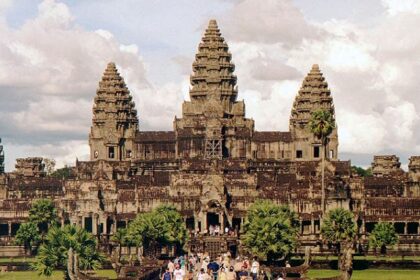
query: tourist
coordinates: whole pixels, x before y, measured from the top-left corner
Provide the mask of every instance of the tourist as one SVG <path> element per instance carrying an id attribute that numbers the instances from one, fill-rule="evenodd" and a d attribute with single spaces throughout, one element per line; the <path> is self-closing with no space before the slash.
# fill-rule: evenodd
<path id="1" fill-rule="evenodd" d="M 206 272 L 208 268 L 207 269 L 209 262 L 209 261 L 207 257 L 204 257 L 202 263 L 201 268 L 205 270 Z"/>
<path id="2" fill-rule="evenodd" d="M 218 279 L 221 280 L 227 280 L 227 275 L 225 271 L 225 268 L 223 267 L 221 267 L 219 272 Z"/>
<path id="3" fill-rule="evenodd" d="M 242 268 L 242 263 L 240 258 L 239 255 L 236 259 L 236 261 L 234 265 L 234 270 L 236 274 L 238 280 L 239 278 L 239 274 Z"/>
<path id="4" fill-rule="evenodd" d="M 226 274 L 227 278 L 225 279 L 230 280 L 236 280 L 237 278 L 237 276 L 234 270 L 234 267 L 232 266 L 231 265 L 227 273 Z"/>
<path id="5" fill-rule="evenodd" d="M 209 227 L 209 233 L 212 237 L 214 234 L 214 227 L 215 226 L 211 225 Z"/>
<path id="6" fill-rule="evenodd" d="M 243 263 L 243 265 L 247 271 L 250 267 L 250 265 L 248 257 L 245 257 Z"/>
<path id="7" fill-rule="evenodd" d="M 229 233 L 229 228 L 227 225 L 225 228 L 225 235 L 228 235 Z"/>
<path id="8" fill-rule="evenodd" d="M 290 264 L 287 260 L 285 263 L 285 267 L 289 267 L 288 268 L 292 266 Z"/>
<path id="9" fill-rule="evenodd" d="M 243 266 L 242 265 L 241 270 L 239 273 L 239 279 L 242 280 L 247 280 L 248 276 L 248 273 L 245 266 Z"/>
<path id="10" fill-rule="evenodd" d="M 162 275 L 161 280 L 172 280 L 172 274 L 169 270 L 169 268 L 166 268 L 166 270 Z"/>
<path id="11" fill-rule="evenodd" d="M 169 261 L 167 266 L 168 268 L 170 273 L 172 274 L 174 270 L 175 266 L 173 262 L 170 260 Z"/>
<path id="12" fill-rule="evenodd" d="M 174 280 L 183 280 L 183 279 L 185 275 L 185 273 L 183 269 L 181 269 L 179 264 L 176 264 L 175 269 L 173 273 L 174 277 Z"/>
<path id="13" fill-rule="evenodd" d="M 253 261 L 251 267 L 251 276 L 253 280 L 257 280 L 258 275 L 259 271 L 259 265 L 260 267 L 259 263 L 255 257 L 254 256 Z"/>
<path id="14" fill-rule="evenodd" d="M 197 280 L 210 280 L 211 278 L 209 274 L 202 268 L 201 270 L 200 268 L 200 271 L 197 276 Z"/>
<path id="15" fill-rule="evenodd" d="M 214 232 L 216 236 L 218 236 L 220 232 L 220 226 L 218 225 L 216 225 L 214 229 Z"/>
<path id="16" fill-rule="evenodd" d="M 214 280 L 217 280 L 218 278 L 218 272 L 220 267 L 218 263 L 212 260 L 208 265 L 207 267 L 211 272 Z"/>

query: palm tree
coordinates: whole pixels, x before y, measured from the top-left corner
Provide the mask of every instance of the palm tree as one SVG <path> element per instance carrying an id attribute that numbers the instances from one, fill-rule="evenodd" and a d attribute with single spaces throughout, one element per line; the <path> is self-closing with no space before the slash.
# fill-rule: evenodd
<path id="1" fill-rule="evenodd" d="M 35 201 L 32 205 L 29 211 L 29 221 L 36 224 L 41 232 L 42 236 L 44 236 L 48 230 L 49 227 L 57 223 L 57 211 L 52 200 L 48 199 L 41 199 Z"/>
<path id="2" fill-rule="evenodd" d="M 262 200 L 258 200 L 248 209 L 247 216 L 243 228 L 243 233 L 241 236 L 241 240 L 246 248 L 252 255 L 257 256 L 261 259 L 271 262 L 281 258 L 282 259 L 287 258 L 296 247 L 298 242 L 299 222 L 296 213 L 291 210 L 286 206 L 278 205 L 270 201 Z"/>
<path id="3" fill-rule="evenodd" d="M 395 245 L 398 241 L 398 235 L 395 230 L 394 226 L 390 223 L 384 222 L 380 222 L 375 225 L 375 226 L 369 237 L 369 246 L 375 248 L 375 252 L 377 247 L 379 247 L 382 255 L 386 255 L 386 246 L 391 246 Z"/>
<path id="4" fill-rule="evenodd" d="M 117 252 L 118 258 L 118 262 L 121 262 L 121 255 L 122 247 L 125 246 L 126 241 L 127 229 L 125 228 L 119 228 L 116 233 L 111 237 L 111 241 L 117 243 L 118 245 L 118 254 Z"/>
<path id="5" fill-rule="evenodd" d="M 322 212 L 325 213 L 325 153 L 326 147 L 328 140 L 329 135 L 332 133 L 335 127 L 335 122 L 333 114 L 328 110 L 319 109 L 313 112 L 310 120 L 308 124 L 310 130 L 314 135 L 316 137 L 321 141 L 321 169 L 322 167 L 321 176 L 321 202 Z"/>
<path id="6" fill-rule="evenodd" d="M 329 242 L 337 246 L 339 253 L 340 253 L 339 264 L 342 274 L 342 279 L 350 279 L 352 272 L 352 248 L 356 234 L 356 224 L 354 221 L 354 217 L 353 213 L 348 210 L 342 208 L 338 208 L 328 212 L 326 218 L 325 218 L 321 228 L 321 233 L 324 239 Z"/>
<path id="7" fill-rule="evenodd" d="M 27 222 L 29 223 L 23 223 L 16 232 L 15 241 L 14 241 L 16 245 L 22 245 L 24 246 L 25 254 L 28 250 L 31 255 L 32 255 L 34 246 L 38 246 L 41 238 L 36 224 L 31 222 Z"/>
<path id="8" fill-rule="evenodd" d="M 70 247 L 79 257 L 79 263 L 77 265 L 83 270 L 100 268 L 104 259 L 103 255 L 98 252 L 97 247 L 97 241 L 94 236 L 83 229 L 71 225 L 67 225 L 63 228 L 52 226 L 45 237 L 44 243 L 40 246 L 36 260 L 32 265 L 40 274 L 50 276 L 54 269 L 61 267 L 67 267 L 68 251 L 69 253 Z M 66 271 L 66 280 L 68 277 L 68 271 Z"/>

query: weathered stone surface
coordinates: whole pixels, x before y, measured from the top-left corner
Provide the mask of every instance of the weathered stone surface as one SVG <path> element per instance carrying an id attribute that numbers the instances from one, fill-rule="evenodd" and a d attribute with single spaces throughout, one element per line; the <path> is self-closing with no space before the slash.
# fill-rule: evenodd
<path id="1" fill-rule="evenodd" d="M 149 211 L 158 206 L 167 203 L 175 205 L 183 215 L 189 229 L 205 233 L 210 225 L 218 224 L 239 229 L 250 205 L 257 199 L 269 199 L 277 203 L 288 204 L 301 217 L 301 244 L 317 246 L 320 236 L 320 226 L 323 215 L 321 204 L 321 162 L 314 152 L 321 142 L 313 137 L 306 126 L 311 113 L 320 108 L 328 109 L 334 114 L 333 100 L 328 86 L 317 65 L 312 67 L 295 99 L 290 118 L 290 131 L 255 131 L 253 120 L 245 117 L 245 103 L 237 100 L 237 81 L 227 44 L 221 34 L 216 22 L 211 20 L 198 49 L 191 78 L 190 101 L 183 102 L 182 118 L 175 118 L 173 131 L 140 131 L 135 107 L 125 83 L 113 63 L 108 64 L 94 99 L 93 118 L 89 141 L 91 152 L 91 161 L 77 161 L 70 178 L 62 180 L 45 176 L 41 158 L 19 159 L 14 173 L 0 174 L 0 244 L 10 244 L 18 224 L 26 220 L 31 203 L 41 197 L 53 199 L 57 207 L 62 223 L 71 223 L 84 227 L 100 237 L 105 243 L 118 227 L 123 227 L 140 212 Z M 351 162 L 338 160 L 338 133 L 334 129 L 327 146 L 328 155 L 325 169 L 327 210 L 342 206 L 353 211 L 360 227 L 359 232 L 363 242 L 375 223 L 381 220 L 393 222 L 401 235 L 399 249 L 404 250 L 419 250 L 420 192 L 420 156 L 410 157 L 409 172 L 402 171 L 397 156 L 375 156 L 372 168 L 374 176 L 364 178 L 351 173 Z"/>

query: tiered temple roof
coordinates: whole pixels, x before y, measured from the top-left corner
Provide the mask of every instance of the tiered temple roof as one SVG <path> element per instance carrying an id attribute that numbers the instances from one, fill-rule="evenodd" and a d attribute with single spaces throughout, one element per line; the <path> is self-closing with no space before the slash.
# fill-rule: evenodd
<path id="1" fill-rule="evenodd" d="M 318 65 L 314 64 L 311 70 L 305 78 L 293 104 L 290 121 L 290 127 L 304 127 L 308 123 L 311 116 L 311 113 L 318 109 L 329 110 L 334 115 L 334 111 L 333 100 L 327 83 L 320 70 Z"/>
<path id="2" fill-rule="evenodd" d="M 99 87 L 97 90 L 97 95 L 94 100 L 93 113 L 93 124 L 95 125 L 114 124 L 117 129 L 121 126 L 129 126 L 127 128 L 132 127 L 136 129 L 138 126 L 137 112 L 133 101 L 129 91 L 123 79 L 118 72 L 114 63 L 109 63 L 103 75 L 102 79 L 99 83 Z"/>

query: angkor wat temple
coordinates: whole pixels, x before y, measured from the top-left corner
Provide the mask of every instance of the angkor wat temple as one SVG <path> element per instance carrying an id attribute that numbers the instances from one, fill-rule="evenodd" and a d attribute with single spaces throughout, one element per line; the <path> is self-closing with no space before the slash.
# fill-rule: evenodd
<path id="1" fill-rule="evenodd" d="M 76 224 L 90 231 L 104 242 L 120 227 L 125 227 L 139 212 L 146 211 L 165 203 L 174 204 L 182 214 L 189 229 L 205 234 L 211 224 L 240 229 L 248 208 L 256 199 L 268 199 L 280 204 L 287 204 L 299 215 L 301 222 L 301 244 L 320 247 L 320 225 L 323 215 L 321 204 L 321 150 L 326 152 L 326 211 L 338 207 L 343 207 L 354 212 L 359 228 L 360 239 L 362 243 L 378 221 L 391 221 L 400 235 L 399 245 L 394 249 L 404 252 L 420 251 L 420 156 L 411 156 L 407 172 L 400 168 L 399 158 L 393 155 L 375 156 L 372 163 L 372 176 L 362 177 L 352 172 L 350 161 L 339 161 L 337 127 L 330 136 L 326 149 L 321 149 L 321 143 L 309 130 L 307 125 L 312 112 L 321 108 L 334 114 L 333 98 L 318 65 L 313 65 L 303 82 L 293 104 L 290 116 L 289 131 L 255 131 L 253 120 L 245 117 L 245 102 L 236 100 L 238 93 L 231 55 L 215 21 L 211 20 L 199 46 L 192 68 L 190 99 L 182 104 L 182 118 L 175 117 L 172 131 L 140 131 L 137 111 L 131 95 L 114 63 L 108 64 L 94 98 L 92 126 L 89 136 L 90 161 L 77 161 L 70 178 L 58 179 L 46 175 L 41 158 L 18 159 L 15 172 L 0 174 L 0 239 L 4 253 L 19 253 L 21 249 L 11 246 L 14 235 L 20 224 L 27 219 L 31 202 L 40 198 L 50 198 L 55 201 L 62 223 Z M 236 237 L 214 239 L 192 238 L 191 248 L 198 250 L 225 250 L 236 245 Z"/>

